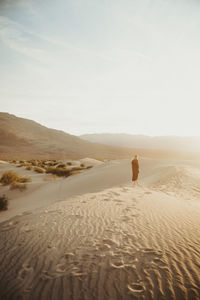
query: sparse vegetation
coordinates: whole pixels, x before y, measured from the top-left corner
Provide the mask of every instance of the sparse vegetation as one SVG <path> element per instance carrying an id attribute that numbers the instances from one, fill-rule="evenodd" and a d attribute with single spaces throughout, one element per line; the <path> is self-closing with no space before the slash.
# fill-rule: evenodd
<path id="1" fill-rule="evenodd" d="M 19 183 L 23 183 L 32 181 L 31 180 L 31 178 L 26 176 L 24 177 L 22 177 L 13 171 L 6 171 L 8 172 L 4 172 L 0 179 L 0 183 L 4 184 L 2 185 L 7 185 L 18 182 Z"/>
<path id="2" fill-rule="evenodd" d="M 32 170 L 32 166 L 30 166 L 32 165 L 28 166 L 27 165 L 26 170 Z"/>
<path id="3" fill-rule="evenodd" d="M 65 169 L 67 168 L 61 168 L 49 167 L 47 168 L 46 169 L 46 173 L 50 173 L 58 176 L 60 177 L 64 176 L 62 177 L 67 177 L 71 175 L 71 174 L 70 170 Z"/>
<path id="4" fill-rule="evenodd" d="M 63 163 L 59 164 L 55 167 L 58 168 L 66 168 L 66 165 Z"/>
<path id="5" fill-rule="evenodd" d="M 8 208 L 8 199 L 5 195 L 1 195 L 3 196 L 0 196 L 0 211 L 5 210 L 9 209 Z"/>
<path id="6" fill-rule="evenodd" d="M 15 189 L 19 189 L 21 191 L 25 190 L 27 188 L 27 184 L 18 182 L 13 182 L 10 187 L 11 190 Z"/>
<path id="7" fill-rule="evenodd" d="M 16 166 L 19 167 L 26 167 L 33 166 L 31 164 L 27 162 L 22 162 L 24 163 L 20 163 L 20 164 Z"/>
<path id="8" fill-rule="evenodd" d="M 20 178 L 19 178 L 17 182 L 24 183 L 26 183 L 31 181 L 31 178 L 27 176 L 20 177 L 19 175 Z"/>
<path id="9" fill-rule="evenodd" d="M 68 167 L 69 166 L 72 166 L 72 162 L 67 162 Z"/>
<path id="10" fill-rule="evenodd" d="M 49 162 L 45 165 L 49 166 L 53 166 L 52 167 L 57 165 L 57 162 L 53 161 Z"/>
<path id="11" fill-rule="evenodd" d="M 80 164 L 81 167 L 85 167 L 85 164 L 83 163 Z"/>
<path id="12" fill-rule="evenodd" d="M 70 170 L 73 171 L 79 171 L 84 169 L 80 167 L 79 167 L 74 167 Z"/>
<path id="13" fill-rule="evenodd" d="M 27 162 L 33 166 L 36 166 L 37 165 L 35 160 L 30 160 Z"/>
<path id="14" fill-rule="evenodd" d="M 1 177 L 0 182 L 4 185 L 8 185 L 14 182 L 17 182 L 19 178 L 19 175 L 16 173 L 12 171 L 7 171 L 6 173 L 5 171 Z"/>
<path id="15" fill-rule="evenodd" d="M 88 169 L 89 169 L 93 167 L 94 166 L 90 165 L 85 168 Z"/>
<path id="16" fill-rule="evenodd" d="M 40 173 L 44 173 L 45 171 L 43 168 L 35 166 L 34 169 L 35 172 Z"/>

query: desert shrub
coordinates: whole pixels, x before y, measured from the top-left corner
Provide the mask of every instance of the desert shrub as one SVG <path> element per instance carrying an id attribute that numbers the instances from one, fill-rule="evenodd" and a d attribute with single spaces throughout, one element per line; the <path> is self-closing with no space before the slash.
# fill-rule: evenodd
<path id="1" fill-rule="evenodd" d="M 0 181 L 3 185 L 7 185 L 13 183 L 11 182 L 15 182 L 19 179 L 19 175 L 16 173 L 12 171 L 7 171 L 6 173 L 5 171 L 1 177 Z"/>
<path id="2" fill-rule="evenodd" d="M 25 167 L 32 166 L 30 163 L 27 162 L 25 163 L 24 164 Z"/>
<path id="3" fill-rule="evenodd" d="M 40 160 L 36 162 L 36 166 L 42 168 L 46 167 L 45 166 L 45 164 Z"/>
<path id="4" fill-rule="evenodd" d="M 67 162 L 68 167 L 69 166 L 72 166 L 72 162 Z"/>
<path id="5" fill-rule="evenodd" d="M 27 176 L 22 176 L 24 177 L 19 176 L 19 180 L 18 178 L 17 182 L 22 183 L 30 182 L 31 180 L 31 178 Z"/>
<path id="6" fill-rule="evenodd" d="M 93 167 L 94 166 L 90 165 L 85 168 L 88 169 L 89 169 Z"/>
<path id="7" fill-rule="evenodd" d="M 83 169 L 80 167 L 74 167 L 70 170 L 74 171 L 78 171 Z"/>
<path id="8" fill-rule="evenodd" d="M 31 164 L 27 162 L 23 162 L 25 163 L 20 163 L 20 164 L 16 166 L 18 167 L 24 167 L 31 166 Z"/>
<path id="9" fill-rule="evenodd" d="M 80 164 L 81 167 L 85 167 L 85 164 L 83 163 Z"/>
<path id="10" fill-rule="evenodd" d="M 52 167 L 58 164 L 56 163 L 58 162 L 54 162 L 50 161 L 51 162 L 46 163 L 47 166 Z"/>
<path id="11" fill-rule="evenodd" d="M 33 160 L 32 159 L 30 160 L 26 161 L 32 165 Z"/>
<path id="12" fill-rule="evenodd" d="M 45 168 L 46 172 L 47 173 L 52 173 L 54 169 L 52 166 L 48 166 Z"/>
<path id="13" fill-rule="evenodd" d="M 67 177 L 71 175 L 70 170 L 68 170 L 65 168 L 59 168 L 49 167 L 47 168 L 46 169 L 46 173 L 49 173 L 59 176 Z"/>
<path id="14" fill-rule="evenodd" d="M 25 190 L 27 188 L 27 184 L 18 182 L 14 182 L 12 183 L 11 184 L 10 188 L 11 190 L 15 189 L 19 189 L 21 191 Z"/>
<path id="15" fill-rule="evenodd" d="M 66 165 L 64 163 L 62 163 L 58 165 L 57 164 L 56 168 L 66 168 Z"/>
<path id="16" fill-rule="evenodd" d="M 1 177 L 0 182 L 1 183 L 4 185 L 8 185 L 13 183 L 14 182 L 18 182 L 22 183 L 31 181 L 32 180 L 28 177 L 22 177 L 18 175 L 18 174 L 13 171 L 7 171 L 6 173 L 5 171 Z"/>
<path id="17" fill-rule="evenodd" d="M 71 170 L 71 175 L 73 175 L 81 173 L 81 171 L 79 170 Z"/>
<path id="18" fill-rule="evenodd" d="M 8 208 L 8 200 L 6 196 L 5 195 L 1 195 L 3 196 L 0 196 L 0 210 L 7 210 Z"/>
<path id="19" fill-rule="evenodd" d="M 35 166 L 34 169 L 35 172 L 40 173 L 44 173 L 44 169 L 40 167 Z"/>
<path id="20" fill-rule="evenodd" d="M 26 170 L 32 170 L 32 166 L 28 166 L 27 165 Z"/>
<path id="21" fill-rule="evenodd" d="M 29 160 L 28 163 L 29 163 L 33 166 L 37 166 L 37 161 L 35 160 Z"/>

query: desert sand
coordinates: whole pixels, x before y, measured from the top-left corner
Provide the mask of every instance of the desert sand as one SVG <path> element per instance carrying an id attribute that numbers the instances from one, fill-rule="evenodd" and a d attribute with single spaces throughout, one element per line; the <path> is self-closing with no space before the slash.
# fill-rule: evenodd
<path id="1" fill-rule="evenodd" d="M 18 169 L 13 165 L 0 161 L 0 175 L 6 170 L 14 170 L 23 175 L 28 175 L 32 177 L 32 182 L 28 184 L 27 190 L 22 192 L 10 191 L 8 187 L 0 187 L 0 194 L 5 193 L 10 198 L 8 211 L 0 212 L 0 299 L 29 299 L 104 300 L 126 300 L 131 299 L 150 300 L 195 300 L 200 299 L 200 180 L 200 162 L 159 160 L 140 158 L 140 186 L 134 188 L 131 179 L 131 160 L 125 160 L 98 162 L 93 161 L 93 168 L 76 175 L 63 179 L 51 180 L 50 175 L 30 173 L 22 168 Z"/>

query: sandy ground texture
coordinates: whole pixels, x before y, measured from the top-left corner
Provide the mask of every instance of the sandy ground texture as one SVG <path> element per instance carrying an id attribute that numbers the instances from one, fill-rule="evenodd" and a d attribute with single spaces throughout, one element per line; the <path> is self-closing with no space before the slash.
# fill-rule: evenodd
<path id="1" fill-rule="evenodd" d="M 92 169 L 65 179 L 50 181 L 44 181 L 44 174 L 32 174 L 33 181 L 25 192 L 18 192 L 15 200 L 13 191 L 9 191 L 10 202 L 9 211 L 0 213 L 0 299 L 37 299 L 122 300 L 134 299 L 171 300 L 196 300 L 200 298 L 200 163 L 187 161 L 181 162 L 140 159 L 140 186 L 134 188 L 131 182 L 131 167 L 130 160 L 110 161 L 97 165 Z M 15 168 L 8 164 L 0 163 L 1 171 Z"/>

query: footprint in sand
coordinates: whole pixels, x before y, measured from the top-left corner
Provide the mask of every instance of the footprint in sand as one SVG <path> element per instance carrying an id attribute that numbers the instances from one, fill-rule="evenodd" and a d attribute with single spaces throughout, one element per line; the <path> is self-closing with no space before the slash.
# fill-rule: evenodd
<path id="1" fill-rule="evenodd" d="M 153 264 L 154 263 L 158 266 L 162 268 L 162 267 L 166 267 L 168 265 L 164 262 L 165 261 L 159 258 L 154 258 L 153 260 Z"/>
<path id="2" fill-rule="evenodd" d="M 117 247 L 118 246 L 116 242 L 110 239 L 103 239 L 102 242 L 97 243 L 96 246 L 98 250 L 103 251 L 107 251 Z"/>
<path id="3" fill-rule="evenodd" d="M 119 203 L 123 203 L 123 201 L 118 199 L 114 199 L 113 201 Z"/>
<path id="4" fill-rule="evenodd" d="M 56 272 L 61 273 L 66 272 L 68 268 L 68 266 L 69 266 L 74 263 L 74 254 L 72 253 L 65 253 L 63 257 L 61 257 L 61 258 L 57 264 L 56 267 Z"/>
<path id="5" fill-rule="evenodd" d="M 123 212 L 126 212 L 124 213 L 132 211 L 132 207 L 125 207 L 127 208 L 123 209 Z"/>
<path id="6" fill-rule="evenodd" d="M 122 216 L 120 220 L 123 222 L 131 223 L 133 220 L 135 218 L 139 217 L 139 214 L 132 214 L 128 216 L 126 215 Z"/>
<path id="7" fill-rule="evenodd" d="M 29 275 L 33 272 L 33 269 L 28 263 L 24 263 L 18 273 L 17 279 L 22 280 L 23 280 Z"/>
<path id="8" fill-rule="evenodd" d="M 127 188 L 122 188 L 121 190 L 122 192 L 126 192 L 130 190 Z"/>
<path id="9" fill-rule="evenodd" d="M 115 255 L 110 258 L 110 262 L 109 263 L 111 267 L 117 269 L 121 269 L 125 267 L 124 262 L 122 258 L 116 255 Z"/>
<path id="10" fill-rule="evenodd" d="M 26 211 L 21 214 L 23 215 L 31 215 L 32 213 L 33 212 Z"/>
<path id="11" fill-rule="evenodd" d="M 110 201 L 110 198 L 105 198 L 101 201 L 106 201 L 106 202 Z"/>
<path id="12" fill-rule="evenodd" d="M 133 219 L 129 217 L 125 215 L 126 216 L 121 217 L 120 221 L 121 220 L 123 222 L 127 222 L 127 223 L 131 221 Z"/>
<path id="13" fill-rule="evenodd" d="M 116 192 L 111 192 L 111 194 L 116 196 L 120 196 L 120 194 Z"/>
<path id="14" fill-rule="evenodd" d="M 143 250 L 142 248 L 142 253 L 146 254 L 147 255 L 155 255 L 160 254 L 162 257 L 162 252 L 160 251 L 155 251 L 154 249 L 150 248 L 144 248 Z"/>
<path id="15" fill-rule="evenodd" d="M 165 263 L 164 259 L 162 259 L 163 256 L 162 251 L 157 250 L 157 251 L 151 248 L 146 248 L 142 250 L 142 257 L 145 262 L 145 263 L 158 266 L 161 267 L 166 267 L 167 264 Z"/>
<path id="16" fill-rule="evenodd" d="M 14 229 L 19 222 L 20 221 L 12 221 L 8 223 L 5 224 L 7 225 L 4 225 L 0 228 L 2 228 L 2 231 L 8 231 Z"/>
<path id="17" fill-rule="evenodd" d="M 98 246 L 98 250 L 103 251 L 107 251 L 111 249 L 111 246 L 105 243 L 106 244 L 102 244 Z"/>
<path id="18" fill-rule="evenodd" d="M 128 288 L 129 292 L 130 293 L 136 296 L 138 296 L 144 293 L 145 289 L 146 288 L 142 285 L 138 283 L 130 283 L 132 284 L 128 284 Z"/>
<path id="19" fill-rule="evenodd" d="M 135 266 L 135 265 L 138 261 L 136 253 L 134 253 L 127 251 L 128 252 L 123 252 L 123 256 L 124 262 L 126 265 Z"/>
<path id="20" fill-rule="evenodd" d="M 63 255 L 57 264 L 56 263 L 55 269 L 50 272 L 43 272 L 43 274 L 42 278 L 45 279 L 56 278 L 61 277 L 66 274 L 70 274 L 73 276 L 82 276 L 84 275 L 80 268 L 81 268 L 80 263 L 80 261 L 75 260 L 75 255 L 72 253 L 65 253 L 64 256 Z"/>
<path id="21" fill-rule="evenodd" d="M 114 240 L 110 239 L 103 239 L 103 243 L 105 243 L 109 245 L 111 245 L 109 246 L 113 248 L 114 246 L 114 248 L 119 246 L 118 245 Z"/>
<path id="22" fill-rule="evenodd" d="M 75 218 L 73 219 L 79 219 L 83 218 L 83 216 L 79 214 L 70 214 L 72 215 L 67 215 L 68 218 L 73 218 L 71 219 Z M 58 223 L 54 222 L 52 222 L 56 225 Z"/>

